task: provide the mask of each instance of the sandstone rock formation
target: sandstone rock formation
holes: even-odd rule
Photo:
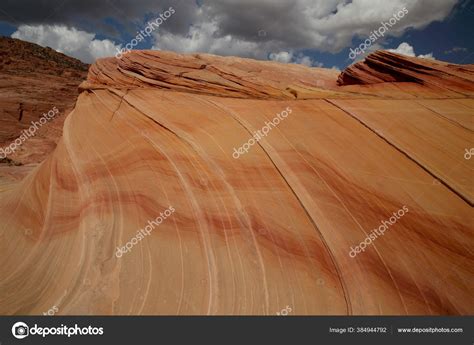
[[[0,182],[0,254],[0,314],[41,314],[56,305],[59,314],[252,314],[275,315],[289,306],[292,314],[473,314],[473,159],[464,159],[465,150],[472,146],[473,108],[471,67],[453,66],[433,73],[433,62],[377,52],[366,61],[384,59],[384,69],[357,63],[339,77],[331,70],[201,54],[187,55],[143,50],[125,55],[122,59],[101,59],[92,66],[75,107],[65,121],[63,136],[54,152],[41,165],[17,183]],[[349,253],[383,224],[386,231],[353,258]],[[249,151],[236,158],[233,152],[247,142]],[[263,127],[271,128],[265,136],[250,140]],[[276,126],[267,124],[287,110]],[[174,212],[164,216],[170,205]],[[410,75],[409,81],[396,76]],[[397,73],[383,72],[395,67]]]
[[[434,60],[416,58],[400,55],[386,51],[377,51],[367,57],[364,61],[354,64],[341,73],[338,79],[338,85],[363,84],[376,84],[384,82],[412,82],[420,84],[427,87],[434,87],[438,90],[449,90],[469,96],[474,96],[474,65],[456,65]]]
[[[21,135],[22,130],[29,128],[32,121],[37,121],[45,113],[55,107],[60,111],[56,118],[40,129],[34,137],[27,141],[24,145],[8,158],[16,163],[24,164],[41,162],[53,151],[61,135],[65,116],[72,110],[78,94],[77,89],[80,83],[86,78],[88,66],[78,60],[57,52],[50,48],[45,48],[35,44],[5,37],[0,37],[0,147],[5,147]],[[4,169],[1,164],[10,160],[0,160],[0,168]]]

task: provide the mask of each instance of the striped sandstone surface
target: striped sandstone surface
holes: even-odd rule
[[[473,314],[474,307],[473,159],[465,159],[465,150],[473,147],[474,66],[461,66],[378,51],[340,74],[333,70],[202,54],[186,55],[154,51],[136,51],[118,59],[101,59],[91,66],[87,80],[81,84],[77,103],[65,121],[62,136],[54,152],[17,183],[0,181],[0,314],[41,314],[56,305],[60,314],[212,314],[248,314],[273,315],[290,305],[293,314],[386,314]],[[277,114],[290,107],[290,115],[237,160],[231,155]],[[404,206],[409,211],[355,258],[348,255],[368,234]],[[176,211],[119,258],[116,249],[126,244],[170,206]]]

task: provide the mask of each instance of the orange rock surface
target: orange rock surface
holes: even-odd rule
[[[57,148],[43,163],[16,183],[0,179],[0,314],[41,314],[56,306],[59,314],[213,314],[249,314],[274,315],[289,307],[290,315],[311,314],[410,314],[473,314],[473,160],[463,157],[473,144],[472,68],[456,66],[452,76],[447,77],[448,66],[440,73],[427,74],[412,70],[414,63],[427,69],[447,64],[379,52],[366,61],[384,56],[384,66],[394,66],[401,75],[411,75],[410,81],[396,77],[388,80],[364,67],[365,61],[352,66],[338,77],[337,71],[201,54],[183,55],[166,52],[146,51],[129,53],[120,60],[109,58],[94,63],[73,111],[68,115]],[[408,210],[354,258],[350,250],[401,209]],[[234,152],[265,126],[272,128],[236,159]],[[279,125],[266,125],[280,114]],[[162,214],[171,206],[174,211],[165,218]],[[161,224],[150,226],[161,215]],[[351,85],[343,85],[350,74]],[[127,251],[116,250],[128,245]]]

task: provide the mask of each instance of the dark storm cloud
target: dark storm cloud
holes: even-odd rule
[[[212,38],[222,38],[228,36],[243,42],[262,42],[262,36],[257,33],[263,29],[266,33],[264,40],[282,48],[295,49],[312,48],[335,52],[346,46],[354,35],[365,35],[382,21],[406,5],[409,10],[409,14],[392,33],[396,34],[409,27],[421,27],[433,21],[445,18],[457,0],[394,0],[390,1],[334,0],[223,0],[198,2],[191,0],[12,0],[2,0],[0,7],[0,19],[14,24],[60,24],[95,33],[116,36],[116,28],[112,25],[104,22],[104,18],[111,18],[130,34],[142,25],[146,17],[153,17],[171,6],[175,7],[177,15],[160,30],[184,38],[190,35],[190,25],[204,26],[210,23],[214,25]]]
[[[303,46],[311,42],[311,28],[309,24],[307,15],[308,8],[312,8],[314,19],[319,15],[324,16],[335,10],[338,4],[347,2],[339,0],[311,1],[297,1],[275,0],[262,0],[258,1],[250,0],[243,0],[239,1],[229,0],[221,0],[223,1],[213,2],[206,6],[211,17],[218,18],[219,22],[219,34],[223,36],[230,35],[242,39],[251,39],[258,41],[262,39],[256,38],[256,34],[260,30],[264,30],[267,34],[267,39],[283,42],[292,42],[292,46]]]
[[[18,26],[16,37],[42,44],[54,44],[60,36],[62,44],[55,44],[64,51],[79,54],[69,48],[70,44],[64,36],[70,35],[72,43],[79,41],[90,51],[88,59],[107,54],[118,46],[124,44],[146,25],[146,20],[153,19],[172,5],[177,14],[153,33],[153,48],[185,52],[207,52],[223,55],[234,55],[264,59],[271,55],[289,61],[309,61],[299,53],[303,50],[313,50],[336,53],[351,45],[354,37],[363,38],[404,7],[408,8],[408,14],[394,27],[390,29],[390,36],[400,36],[409,28],[423,28],[431,22],[444,19],[451,11],[457,0],[274,0],[100,0],[2,0],[0,7],[0,19]],[[98,40],[95,34],[110,41]]]
[[[98,33],[117,33],[115,29],[104,23],[104,18],[112,18],[129,31],[134,31],[137,25],[142,25],[146,16],[155,16],[171,6],[180,12],[180,17],[168,25],[168,29],[174,32],[185,32],[195,16],[197,7],[196,2],[183,0],[167,1],[145,0],[102,0],[98,1],[92,0],[3,0],[0,4],[0,20],[16,25],[26,24],[65,25],[88,31],[94,30]]]

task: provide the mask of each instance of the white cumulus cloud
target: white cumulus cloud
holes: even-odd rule
[[[278,62],[285,63],[289,63],[291,60],[293,56],[293,54],[289,52],[283,51],[276,53],[272,53],[269,55],[269,59]]]
[[[86,63],[90,63],[101,57],[114,56],[117,48],[121,48],[109,39],[102,40],[96,39],[94,34],[61,25],[20,25],[17,30],[11,37],[35,43],[44,46],[48,46],[60,52],[78,59]]]
[[[305,65],[311,67],[322,67],[323,64],[302,53],[295,53],[291,51],[289,52],[285,51],[281,51],[277,53],[270,53],[268,57],[270,60],[275,61],[283,63],[293,63]]]
[[[402,42],[396,49],[388,49],[388,51],[408,56],[421,58],[428,59],[435,59],[432,53],[426,54],[422,54],[417,56],[414,49],[411,45],[406,42]]]
[[[200,52],[228,56],[241,56],[261,59],[265,59],[265,51],[260,48],[258,43],[239,39],[231,35],[217,36],[218,27],[216,22],[204,22],[190,26],[187,34],[176,34],[169,31],[159,31],[154,33],[154,37],[155,43],[152,48],[158,50],[169,50],[184,53]]]

